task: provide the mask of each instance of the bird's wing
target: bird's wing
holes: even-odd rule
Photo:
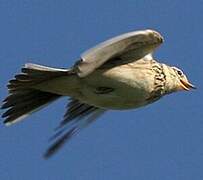
[[[88,75],[106,62],[112,59],[121,58],[125,61],[126,59],[134,61],[144,57],[149,54],[152,54],[155,49],[163,42],[163,37],[157,32],[153,30],[142,30],[140,31],[135,31],[123,34],[103,42],[85,52],[81,55],[81,59],[75,66],[76,72],[78,73],[79,77],[84,77]]]
[[[94,121],[105,112],[105,110],[83,103],[76,99],[71,98],[70,102],[67,106],[67,110],[65,114],[64,113],[64,118],[60,124],[56,129],[56,133],[52,136],[50,140],[54,141],[50,147],[49,147],[44,156],[46,158],[48,158],[54,154],[69,140],[77,133],[82,129]]]

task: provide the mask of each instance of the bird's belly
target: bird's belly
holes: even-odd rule
[[[86,103],[94,105],[100,107],[111,109],[125,109],[136,108],[147,104],[147,99],[152,89],[153,82],[153,76],[150,70],[128,67],[130,66],[121,66],[123,67],[109,69],[111,70],[101,71],[97,70],[90,76],[83,79],[81,85],[82,83],[81,96],[81,100],[86,102]],[[97,92],[98,87],[111,89],[105,93],[106,92]]]
[[[128,88],[125,89],[121,88],[120,89],[118,88],[113,91],[106,94],[96,94],[90,90],[88,89],[87,89],[83,91],[83,96],[79,99],[82,100],[82,101],[95,106],[110,109],[127,109],[136,108],[142,106],[144,106],[146,103],[146,94],[136,89],[135,88],[133,93],[132,91],[134,90]],[[136,94],[135,92],[136,90]]]

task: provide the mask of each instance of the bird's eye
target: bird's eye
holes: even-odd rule
[[[179,70],[177,70],[178,75],[181,76],[183,75],[183,72]]]

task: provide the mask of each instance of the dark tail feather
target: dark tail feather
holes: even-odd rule
[[[66,75],[69,70],[61,69],[51,68],[44,66],[33,64],[27,64],[21,69],[22,73],[16,75],[14,79],[10,80],[8,85],[7,85],[9,93],[8,97],[3,101],[3,106],[2,104],[1,109],[7,109],[7,111],[1,116],[5,119],[4,122],[7,126],[23,119],[32,113],[38,110],[44,106],[60,97],[60,95],[55,94],[34,89],[35,85],[36,85],[44,81],[61,76]]]
[[[4,122],[6,125],[10,125],[15,123],[23,119],[32,113],[38,110],[46,105],[51,102],[55,100],[61,96],[54,94],[40,91],[36,90],[22,90],[22,91],[14,93],[8,96],[4,101],[4,103],[1,108],[4,109],[9,109],[1,116],[5,119]]]

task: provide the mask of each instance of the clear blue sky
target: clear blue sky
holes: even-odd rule
[[[1,101],[7,94],[6,83],[15,73],[19,72],[21,66],[27,62],[32,62],[57,67],[70,67],[83,51],[110,37],[126,32],[139,29],[152,28],[161,32],[165,38],[165,44],[156,52],[156,58],[165,63],[178,66],[186,73],[191,81],[198,87],[197,91],[176,93],[165,97],[159,101],[147,107],[135,110],[119,112],[113,111],[107,113],[91,126],[83,131],[65,146],[62,151],[48,161],[42,159],[42,154],[48,145],[48,139],[61,119],[67,102],[67,98],[61,99],[45,109],[31,116],[21,123],[8,128],[0,124],[0,180],[7,180],[91,180],[126,180],[203,180],[203,83],[203,61],[202,57],[203,45],[203,22],[203,1],[199,0],[190,1],[162,0],[153,1],[139,0],[125,0],[121,1],[105,0],[100,1],[92,0],[54,0],[0,0],[0,97]]]

